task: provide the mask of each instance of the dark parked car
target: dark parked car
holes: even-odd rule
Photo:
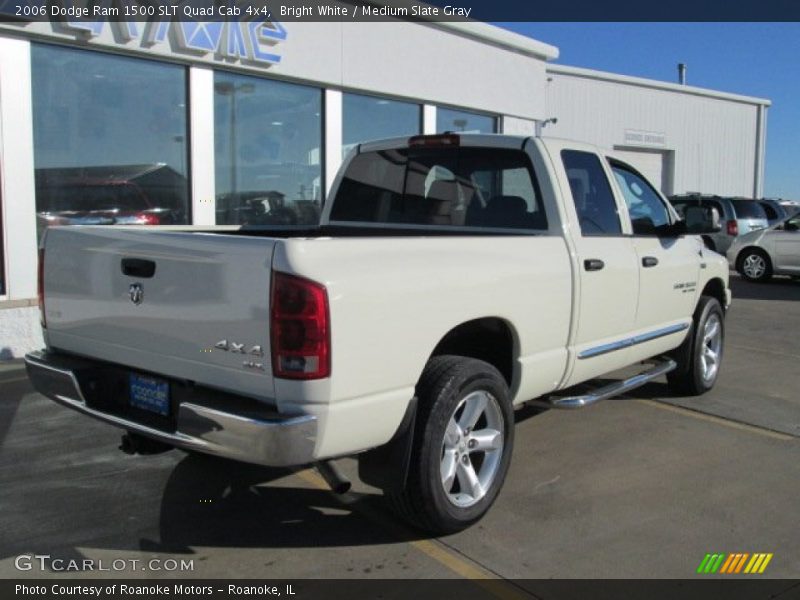
[[[318,203],[310,200],[297,200],[286,203],[284,193],[272,190],[267,191],[247,191],[218,195],[216,201],[216,223],[231,225],[273,225],[282,226],[305,225],[316,225],[319,220],[320,212]]]
[[[176,213],[171,209],[154,206],[148,196],[137,184],[127,181],[103,180],[84,180],[62,181],[58,186],[37,188],[37,201],[39,208],[37,226],[40,232],[49,225],[114,225],[157,225],[172,224],[179,222]]]
[[[184,176],[167,165],[161,163],[73,167],[52,167],[36,169],[36,197],[39,234],[49,225],[70,225],[77,224],[110,225],[114,224],[165,225],[187,223],[188,182]]]

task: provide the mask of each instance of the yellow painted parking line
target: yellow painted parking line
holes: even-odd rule
[[[690,417],[730,428],[771,438],[783,441],[789,441],[797,439],[794,436],[748,424],[730,420],[717,416],[700,412],[687,408],[648,399],[638,399],[637,402],[651,406],[660,409]]]
[[[519,588],[501,579],[497,575],[469,562],[440,543],[428,540],[409,540],[408,544],[439,563],[461,577],[470,580],[501,600],[516,600],[529,599],[533,597]],[[297,477],[319,489],[330,490],[329,486],[319,474],[310,468],[294,472]],[[345,505],[351,504],[356,501],[351,494],[334,495]],[[359,507],[359,511],[373,521],[383,521],[378,515]]]
[[[473,566],[443,547],[435,543],[428,540],[414,540],[407,542],[412,546],[423,553],[432,558],[463,578],[474,580],[488,580],[494,578],[495,576],[480,568]]]

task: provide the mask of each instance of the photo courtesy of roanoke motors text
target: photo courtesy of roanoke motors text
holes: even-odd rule
[[[796,176],[800,83],[793,78],[800,52],[800,10],[776,0],[725,5],[719,0],[660,7],[572,0],[537,6],[506,0],[449,3],[439,0],[107,0],[13,1],[0,4],[0,527],[0,598],[196,598],[398,599],[781,598],[800,597],[800,545],[797,498],[800,493],[800,398],[796,365],[800,348],[800,182]]]

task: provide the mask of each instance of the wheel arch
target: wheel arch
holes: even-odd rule
[[[716,277],[709,280],[705,285],[701,293],[700,297],[705,296],[709,296],[717,299],[724,313],[726,306],[726,299],[727,301],[725,285],[724,281],[720,277]],[[700,299],[698,296],[698,306]]]
[[[512,388],[516,374],[515,364],[519,346],[517,332],[508,321],[499,317],[483,317],[464,322],[452,328],[441,338],[428,358],[443,355],[455,355],[478,359],[493,365],[503,376],[508,386]]]
[[[516,374],[515,363],[519,345],[517,332],[509,322],[499,317],[482,317],[463,322],[455,326],[442,336],[426,360],[426,366],[432,357],[447,355],[461,356],[484,361],[494,366],[502,375],[510,389],[513,389]],[[402,489],[406,484],[418,406],[417,397],[410,402],[402,422],[394,436],[387,444],[359,455],[358,467],[360,480],[386,491]]]

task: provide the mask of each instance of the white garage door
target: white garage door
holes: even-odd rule
[[[666,153],[661,151],[627,150],[615,149],[615,153],[623,160],[629,163],[639,171],[653,184],[661,190],[664,194],[668,195],[672,192],[668,176],[668,170],[665,165],[667,158]]]

